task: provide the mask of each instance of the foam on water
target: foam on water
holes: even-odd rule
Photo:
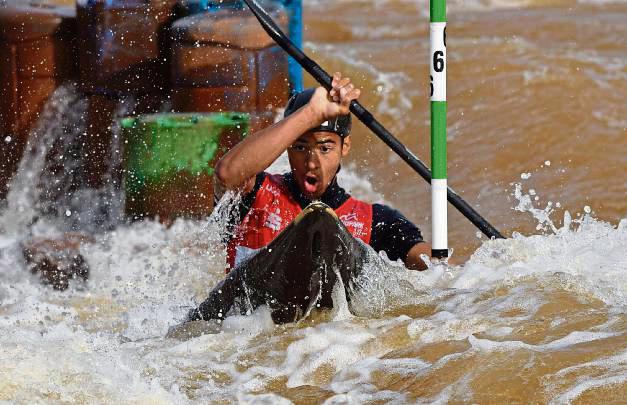
[[[475,351],[556,350],[617,335],[610,322],[605,329],[577,331],[539,345],[509,339],[517,324],[531,318],[547,297],[535,292],[538,288],[567,289],[583,299],[599,298],[619,312],[626,306],[624,273],[627,268],[627,219],[618,228],[584,215],[573,227],[547,235],[516,236],[510,240],[486,241],[463,267],[435,265],[426,273],[410,272],[374,253],[360,283],[363,292],[355,295],[350,305],[360,317],[341,317],[325,321],[307,321],[295,326],[274,327],[265,308],[255,312],[251,317],[229,317],[218,333],[180,342],[163,338],[169,327],[179,322],[223,275],[221,263],[224,257],[215,226],[209,222],[177,221],[170,229],[150,221],[119,227],[116,231],[98,236],[95,242],[82,250],[93,272],[86,288],[55,292],[37,283],[24,269],[16,240],[5,234],[2,239],[0,274],[0,339],[5,354],[0,370],[3,398],[30,400],[50,398],[69,400],[139,401],[180,403],[211,398],[237,398],[254,403],[281,399],[263,392],[271,381],[284,378],[286,388],[315,384],[335,393],[327,403],[341,403],[349,399],[359,401],[371,396],[390,401],[408,402],[403,393],[378,390],[371,379],[379,372],[406,375],[428,373],[454,359],[450,356],[433,363],[416,358],[381,359],[399,343],[385,343],[389,332],[399,328],[412,342],[424,344],[467,340]],[[573,398],[590,387],[621,381],[625,374],[617,373],[622,357],[605,361],[607,376],[582,382],[557,394],[556,398]],[[433,314],[417,318],[405,315],[388,318],[384,314],[407,305],[435,305]],[[500,314],[516,307],[521,313],[504,321]],[[480,297],[506,287],[509,293],[488,299]],[[454,391],[438,393],[441,398],[456,395]],[[120,386],[129,387],[129,394],[121,395]],[[563,374],[575,372],[564,368]],[[345,176],[356,176],[347,170]]]
[[[551,401],[550,404],[570,403],[586,391],[594,388],[623,383],[627,380],[627,375],[625,371],[627,368],[627,352],[624,351],[619,354],[594,361],[563,369],[558,372],[556,376],[564,378],[572,374],[579,372],[584,369],[594,368],[598,372],[594,378],[587,376],[585,378],[577,377],[577,383],[571,388],[567,390]]]
[[[582,4],[605,5],[606,4],[624,4],[626,0],[577,0],[577,3]]]
[[[586,206],[577,219],[572,220],[569,211],[564,212],[563,226],[558,229],[551,218],[554,204],[549,201],[544,209],[536,208],[531,198],[536,192],[528,194],[523,193],[522,185],[518,182],[515,186],[514,196],[519,201],[514,210],[531,213],[538,222],[537,230],[546,232],[542,235],[524,236],[515,232],[512,239],[490,241],[481,246],[473,255],[466,265],[466,274],[473,273],[471,278],[463,276],[456,279],[451,286],[458,288],[469,288],[486,282],[502,279],[520,278],[532,275],[538,276],[557,273],[575,278],[581,293],[585,291],[609,303],[626,305],[627,283],[624,277],[624,272],[627,267],[627,219],[623,219],[617,226],[595,219],[591,215],[591,208]],[[481,269],[487,264],[489,268],[487,272]]]

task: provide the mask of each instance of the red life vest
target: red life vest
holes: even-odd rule
[[[290,192],[281,175],[272,175],[268,174],[265,178],[257,193],[251,208],[236,231],[235,237],[231,239],[227,246],[227,273],[254,252],[270,243],[287,225],[291,223],[302,210],[299,204],[292,197]],[[350,197],[347,201],[334,210],[347,229],[355,238],[359,238],[367,244],[370,242],[372,227],[372,205]]]

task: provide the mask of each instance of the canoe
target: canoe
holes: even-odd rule
[[[333,289],[339,282],[348,300],[355,280],[361,270],[367,247],[351,235],[333,210],[322,202],[314,202],[308,206],[268,245],[261,249],[230,272],[211,292],[208,297],[200,306],[189,313],[187,321],[222,319],[233,313],[247,314],[264,304],[270,308],[273,321],[278,324],[297,321],[303,318],[315,307],[333,308]]]

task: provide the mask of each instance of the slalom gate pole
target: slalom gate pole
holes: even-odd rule
[[[431,184],[432,220],[432,258],[448,258],[447,199],[447,139],[446,116],[447,112],[446,89],[446,0],[430,0],[430,88],[431,132],[431,155],[432,177]]]
[[[243,0],[249,7],[269,36],[323,86],[327,89],[331,88],[332,78],[323,68],[303,53],[283,32],[256,0]],[[396,138],[365,108],[357,100],[353,100],[350,105],[350,111],[367,127],[385,143],[402,159],[425,180],[430,183],[432,179],[431,173],[425,164],[421,161]],[[490,238],[503,238],[500,232],[494,227],[455,192],[447,186],[447,200],[483,233]]]

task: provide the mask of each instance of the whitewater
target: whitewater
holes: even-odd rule
[[[164,337],[169,329],[183,320],[188,310],[199,303],[223,276],[222,206],[206,221],[178,220],[169,228],[155,221],[121,224],[113,231],[102,233],[80,248],[92,271],[87,284],[75,283],[64,293],[43,285],[26,268],[19,245],[26,236],[58,234],[59,224],[40,220],[26,232],[0,233],[0,399],[17,402],[162,403],[204,403],[236,400],[245,403],[302,403],[310,401],[331,404],[378,402],[401,403],[517,400],[567,402],[589,395],[596,399],[621,398],[627,378],[627,349],[626,324],[627,218],[613,226],[584,213],[552,231],[529,235],[516,234],[505,240],[484,241],[468,260],[455,266],[435,262],[427,272],[413,272],[372,252],[353,303],[355,316],[345,311],[315,312],[298,324],[275,326],[264,307],[249,316],[231,316],[213,333],[183,341]],[[519,200],[515,208],[537,218],[539,227],[552,220],[545,209],[534,208],[521,180],[512,190]],[[352,168],[345,168],[340,179],[357,197],[377,199],[376,194]],[[2,215],[4,228],[16,217],[5,210]],[[285,168],[285,161],[275,164],[274,170]]]

